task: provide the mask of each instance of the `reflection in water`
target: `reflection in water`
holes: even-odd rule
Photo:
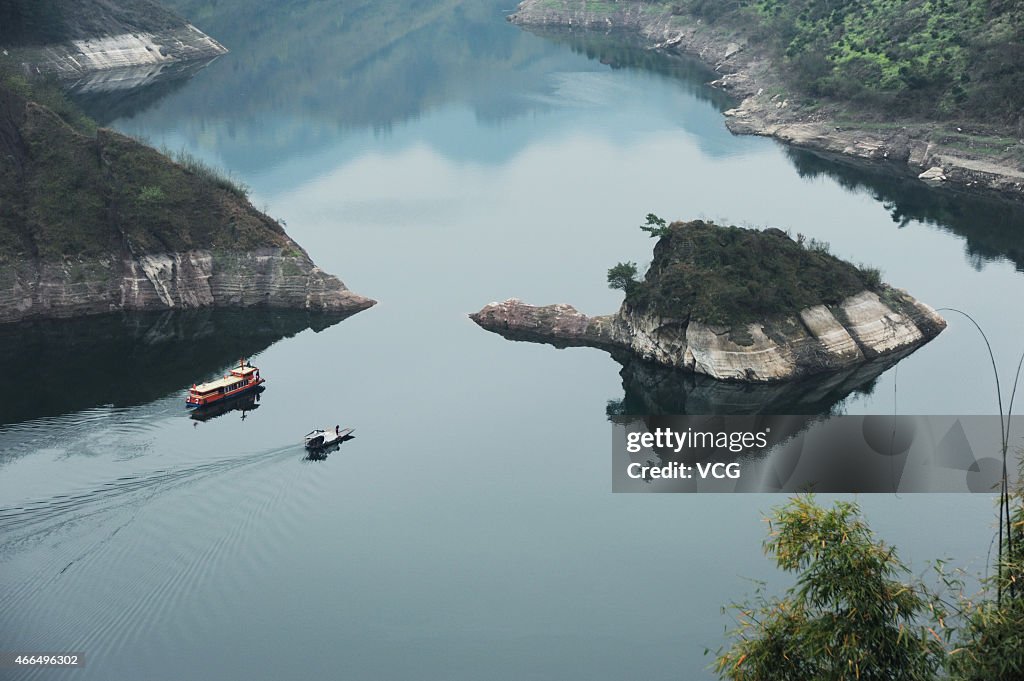
[[[147,109],[161,99],[185,85],[193,76],[216,59],[209,59],[102,71],[92,73],[66,85],[68,96],[87,114],[103,126],[121,117],[129,117]]]
[[[672,79],[672,86],[652,94],[673,99],[679,123],[713,156],[721,152],[730,137],[718,117],[704,113],[709,101],[719,110],[727,106],[728,96],[705,85],[713,74],[696,60],[656,52],[606,36],[567,32],[533,34],[503,21],[510,6],[498,0],[427,2],[413,0],[373,3],[362,0],[325,0],[314,16],[296,15],[294,6],[269,1],[224,0],[214,5],[196,0],[174,0],[170,6],[231,49],[180,92],[138,117],[128,102],[115,116],[114,127],[174,147],[183,139],[202,139],[202,153],[245,177],[299,158],[306,179],[317,171],[316,157],[326,149],[371,131],[375,139],[388,138],[405,125],[442,110],[465,112],[485,130],[478,131],[463,118],[440,123],[449,138],[443,141],[445,155],[488,163],[513,156],[526,140],[489,134],[508,130],[509,124],[540,113],[549,114],[571,106],[609,108],[611,101],[646,108],[642,95],[617,89],[623,82],[608,72],[623,67],[653,80]],[[618,133],[623,136],[646,121],[630,118]],[[253,21],[238,22],[240,12]],[[570,53],[566,46],[591,61]]]
[[[315,152],[345,131],[367,129],[386,133],[391,127],[415,119],[432,108],[458,101],[472,107],[479,120],[498,122],[547,106],[542,97],[527,97],[524,93],[551,94],[550,63],[565,56],[560,46],[547,45],[502,20],[509,4],[495,1],[444,0],[439,2],[400,0],[384,3],[366,0],[326,0],[307,10],[273,0],[226,0],[213,4],[198,0],[172,0],[164,3],[225,45],[231,51],[190,84],[188,95],[167,103],[148,124],[202,135],[208,145],[222,152],[230,168],[242,172],[286,151],[291,156]]]
[[[848,397],[854,394],[871,394],[878,377],[910,353],[901,353],[884,357],[851,369],[792,382],[765,384],[749,384],[718,380],[705,376],[662,367],[634,358],[618,359],[623,365],[621,373],[625,395],[621,400],[608,402],[607,413],[609,417],[632,415],[699,415],[792,414],[807,415],[836,413]]]
[[[318,332],[340,321],[343,317],[296,311],[262,309],[252,310],[202,310],[112,314],[75,320],[48,320],[0,326],[0,374],[4,377],[0,400],[0,425],[83,410],[103,405],[121,407],[145,404],[219,372],[242,357],[253,356],[278,341],[311,327]]]
[[[930,187],[917,179],[898,174],[890,167],[882,165],[872,168],[860,162],[845,162],[841,157],[825,156],[807,150],[785,147],[786,153],[802,178],[827,176],[849,190],[868,192],[876,200],[883,204],[894,222],[902,228],[915,221],[931,224],[966,239],[966,252],[974,268],[980,271],[985,263],[1004,259],[1013,263],[1018,271],[1024,272],[1024,242],[1021,238],[1021,230],[1024,225],[1024,206],[994,198],[967,194],[947,188],[938,189]]]
[[[614,70],[625,69],[657,74],[675,79],[682,87],[685,92],[698,100],[710,103],[719,111],[724,111],[735,104],[734,98],[722,90],[705,85],[718,77],[717,73],[703,62],[685,55],[675,55],[646,47],[644,42],[631,33],[624,31],[614,31],[603,33],[585,30],[579,31],[561,27],[527,27],[530,32],[556,43],[565,44],[574,52],[607,66]]]
[[[319,448],[306,450],[306,455],[302,460],[309,461],[326,461],[329,454],[340,451],[342,444],[356,438],[350,434],[343,437],[339,440],[327,446]]]

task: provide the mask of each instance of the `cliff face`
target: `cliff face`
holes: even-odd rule
[[[206,307],[245,307],[264,306],[280,308],[330,311],[351,314],[372,306],[375,302],[349,291],[339,279],[322,271],[303,253],[286,252],[280,248],[261,248],[236,252],[199,250],[136,255],[128,254],[99,258],[69,258],[60,262],[47,262],[35,259],[0,260],[0,323],[37,318],[71,317],[122,310],[191,309]]]
[[[946,323],[933,309],[904,292],[881,284],[859,287],[861,271],[826,254],[804,248],[776,230],[765,232],[717,227],[703,223],[675,223],[659,242],[645,282],[633,282],[617,315],[588,317],[569,305],[531,306],[514,299],[488,305],[470,317],[480,326],[513,339],[546,342],[560,346],[581,345],[602,348],[621,358],[638,359],[719,379],[759,383],[790,381],[819,374],[846,370],[876,359],[906,354],[942,332]],[[767,273],[770,282],[758,281],[751,272]],[[774,286],[767,297],[755,292],[768,285]],[[739,289],[735,284],[746,281],[758,285]],[[706,307],[705,300],[715,300],[715,307]]]
[[[227,52],[226,48],[190,24],[150,0],[78,0],[74,2],[56,2],[52,0],[13,0],[12,30],[6,37],[0,38],[0,46],[10,49],[10,54],[30,72],[55,75],[62,79],[75,78],[98,71],[145,66],[151,67],[179,62],[216,57]]]
[[[127,137],[102,129],[94,137],[75,130],[50,110],[0,88],[0,323],[45,317],[65,317],[111,311],[222,306],[236,307],[265,306],[354,313],[375,303],[350,291],[336,278],[320,270],[274,220],[254,209],[245,198],[245,190],[192,158],[179,164]]]

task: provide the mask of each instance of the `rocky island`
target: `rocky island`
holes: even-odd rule
[[[375,302],[349,291],[339,279],[322,271],[276,221],[257,210],[247,201],[246,189],[195,158],[181,154],[174,160],[135,140],[96,126],[55,94],[52,108],[31,99],[33,86],[18,75],[0,77],[0,323],[40,318],[72,317],[109,311],[260,306],[352,313],[371,307]]]
[[[829,254],[826,245],[798,236],[795,240],[779,229],[754,230],[695,221],[655,225],[647,229],[659,237],[650,267],[642,280],[633,279],[634,266],[621,264],[609,272],[609,283],[626,291],[625,299],[617,314],[590,317],[565,304],[536,307],[514,299],[488,305],[470,317],[480,326],[511,339],[550,343],[557,346],[591,346],[607,350],[624,363],[636,359],[713,378],[752,383],[791,381],[903,356],[938,335],[947,324],[931,307],[882,282],[877,271],[856,267]]]

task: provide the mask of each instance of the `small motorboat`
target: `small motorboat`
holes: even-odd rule
[[[338,425],[333,429],[320,429],[314,430],[304,436],[304,446],[310,450],[315,450],[323,448],[342,441],[348,438],[355,429],[349,428],[342,429]]]

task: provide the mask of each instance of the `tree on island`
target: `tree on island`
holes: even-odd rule
[[[646,217],[646,223],[640,226],[640,230],[647,232],[651,238],[659,237],[667,235],[671,232],[665,219],[661,218],[655,214],[649,213]]]
[[[637,278],[638,269],[636,263],[632,262],[620,262],[608,270],[607,279],[609,288],[621,290],[628,292],[638,283]]]

